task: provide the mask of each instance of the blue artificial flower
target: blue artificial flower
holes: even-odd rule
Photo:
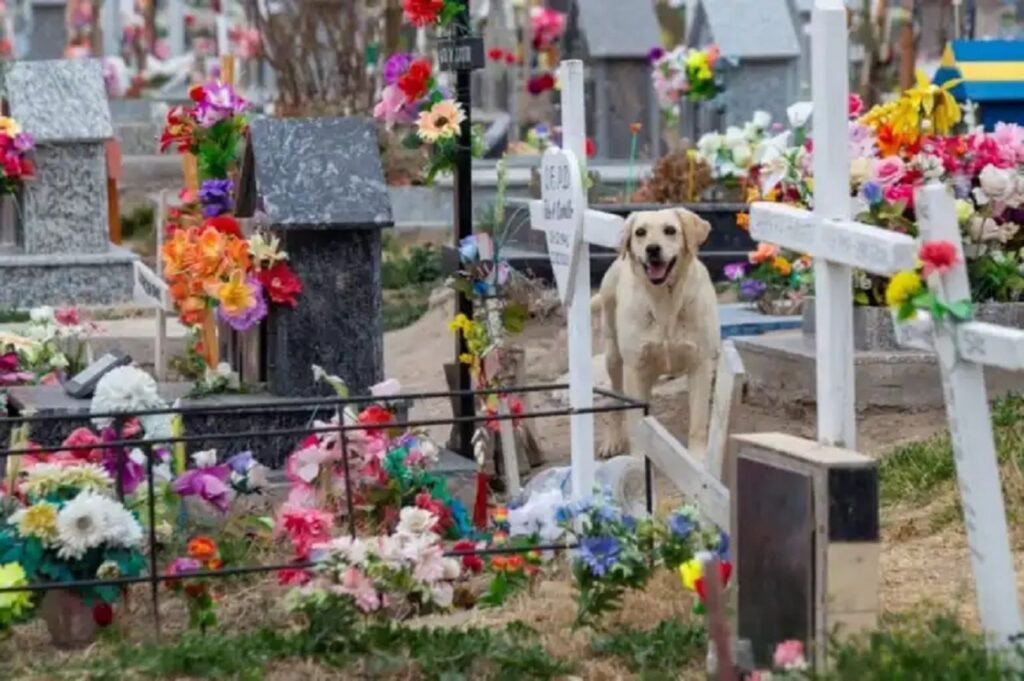
[[[594,515],[599,521],[611,523],[619,520],[620,515],[617,509],[611,506],[605,505],[601,505],[594,508]]]
[[[729,535],[721,531],[719,533],[718,543],[716,547],[716,552],[721,560],[729,560],[729,556],[731,545]]]
[[[604,537],[590,537],[583,539],[580,545],[578,557],[589,569],[592,574],[597,577],[603,577],[615,565],[621,547],[618,541],[614,537],[606,536]]]
[[[557,509],[556,514],[555,513],[557,522],[562,523],[568,522],[590,509],[591,503],[589,499],[573,501],[572,502]]]
[[[547,139],[549,135],[549,129],[547,125],[543,124],[537,124],[533,129],[538,138],[543,139]]]
[[[473,530],[467,510],[461,500],[453,498],[450,503],[453,524],[457,532],[459,538],[465,538],[472,535]]]
[[[883,198],[883,192],[881,186],[874,182],[865,182],[861,188],[861,197],[871,205],[876,205],[882,202]]]
[[[623,523],[630,532],[635,531],[637,526],[637,522],[635,518],[629,515],[623,515],[621,519]]]
[[[245,475],[255,464],[254,458],[251,451],[245,451],[237,454],[228,459],[226,463],[230,467],[231,471],[240,475]]]
[[[681,513],[677,513],[670,516],[668,524],[671,531],[674,536],[680,539],[686,539],[691,535],[695,528],[695,524],[691,518]]]
[[[459,244],[459,248],[460,258],[465,262],[472,262],[476,260],[479,254],[478,240],[476,235],[471,235],[462,239]]]
[[[763,295],[767,288],[765,283],[756,279],[744,279],[740,285],[740,298],[745,301],[754,301],[758,299]]]

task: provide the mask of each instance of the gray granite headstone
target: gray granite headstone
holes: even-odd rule
[[[698,0],[693,18],[688,31],[688,45],[701,48],[716,43],[728,65],[724,70],[725,92],[720,96],[725,106],[725,125],[740,125],[749,120],[758,109],[771,113],[775,121],[785,122],[787,107],[797,99],[800,91],[800,68],[801,44],[797,34],[795,8],[788,0]]]
[[[0,275],[5,283],[0,289],[0,306],[26,307],[43,304],[71,304],[102,305],[128,302],[131,298],[134,254],[110,243],[109,232],[106,143],[114,134],[99,60],[14,61],[3,66],[3,90],[9,114],[37,143],[32,155],[36,168],[36,177],[24,183],[22,202],[22,247],[18,253],[0,255]]]
[[[66,13],[66,0],[31,0],[29,4],[31,15],[27,58],[32,60],[59,59],[63,56],[67,40]]]
[[[315,119],[260,119],[252,122],[239,193],[239,212],[244,216],[259,208],[265,215],[265,224],[280,237],[291,266],[305,286],[296,309],[273,305],[267,327],[266,361],[268,386],[273,394],[287,396],[312,395],[324,390],[313,383],[311,367],[315,363],[342,377],[357,395],[383,378],[383,351],[380,312],[381,229],[392,225],[390,200],[379,153],[377,133],[371,121],[357,118],[323,118]]]
[[[643,126],[638,143],[639,151],[645,157],[650,154],[658,136],[658,111],[653,92],[648,57],[651,49],[661,44],[661,35],[653,3],[648,0],[577,0],[576,5],[576,23],[580,39],[571,43],[570,50],[574,51],[578,42],[580,53],[571,55],[584,59],[592,72],[593,102],[588,108],[588,130],[594,135],[598,156],[604,158],[628,158],[632,142],[631,124],[640,122]]]

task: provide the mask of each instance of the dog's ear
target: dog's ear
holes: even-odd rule
[[[700,245],[705,243],[710,233],[711,227],[709,223],[691,211],[684,209],[677,209],[676,214],[685,239],[687,249],[691,252],[692,255],[696,256]]]
[[[636,220],[636,214],[632,214],[626,219],[619,250],[620,257],[628,257],[630,253],[632,235]]]

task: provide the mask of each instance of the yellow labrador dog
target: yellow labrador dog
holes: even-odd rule
[[[685,373],[687,377],[690,415],[688,450],[704,455],[707,445],[713,376],[721,342],[715,290],[707,269],[697,258],[698,247],[708,238],[711,225],[685,208],[634,213],[627,219],[621,252],[604,277],[599,293],[592,300],[592,310],[602,312],[607,370],[614,390],[637,399],[650,400],[653,386],[661,375]],[[614,416],[612,432],[601,448],[602,457],[628,451],[628,434],[619,411]],[[631,414],[630,429],[640,416]]]

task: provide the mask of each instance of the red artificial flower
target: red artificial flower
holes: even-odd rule
[[[912,184],[906,183],[900,183],[886,188],[884,194],[886,201],[892,204],[902,203],[905,209],[912,209],[914,204],[914,188]]]
[[[12,373],[17,371],[19,363],[18,356],[16,352],[11,351],[0,355],[0,373]]]
[[[240,238],[243,236],[239,222],[233,216],[227,215],[222,215],[208,218],[202,223],[202,228],[212,227],[217,231],[223,234]]]
[[[312,576],[309,571],[304,569],[287,568],[278,571],[278,583],[282,586],[302,586],[306,584],[311,580]]]
[[[499,432],[501,421],[496,419],[497,414],[497,410],[495,406],[489,405],[486,408],[486,412],[489,418],[486,422],[486,427],[493,432]],[[508,397],[507,400],[510,415],[517,417],[522,415],[523,411],[523,404],[520,399],[513,397]],[[518,426],[521,422],[521,418],[513,418],[513,426]]]
[[[453,520],[451,510],[442,502],[432,498],[428,492],[422,492],[415,497],[415,506],[433,514],[437,519],[433,530],[440,535],[444,535],[453,524]]]
[[[187,543],[187,553],[189,557],[201,561],[206,561],[213,560],[217,554],[217,546],[212,538],[205,536],[199,536],[194,538]]]
[[[585,141],[585,155],[589,158],[594,156],[596,152],[596,144],[592,139],[588,137]]]
[[[423,27],[428,25],[437,23],[444,8],[444,0],[403,0],[403,10],[405,18],[412,24],[417,27]]]
[[[848,114],[850,118],[856,118],[860,116],[864,108],[864,103],[860,96],[856,94],[850,94],[848,98]]]
[[[258,273],[258,279],[263,286],[272,302],[280,304],[285,304],[295,308],[297,304],[297,297],[303,291],[303,286],[299,278],[285,262],[277,262],[272,267],[262,270]]]
[[[93,607],[92,614],[94,620],[97,625],[101,627],[107,627],[113,622],[114,616],[114,611],[112,606],[108,603],[100,602]]]
[[[488,51],[488,58],[493,61],[502,61],[505,57],[505,51],[500,48],[490,48]]]
[[[926,278],[934,272],[945,274],[960,261],[956,246],[951,241],[927,241],[920,247],[919,257],[923,264],[923,273]]]
[[[516,64],[518,62],[518,58],[516,54],[510,51],[505,53],[504,57],[507,64],[512,65]]]
[[[539,76],[534,77],[529,80],[527,84],[527,89],[530,94],[536,96],[554,88],[555,84],[555,78],[551,73],[546,73]]]
[[[371,426],[382,426],[392,423],[394,419],[392,412],[383,406],[377,405],[371,405],[367,407],[358,415],[357,420],[359,424]],[[371,431],[376,430],[376,428],[368,428],[367,430]]]
[[[195,17],[192,13],[187,13],[184,19],[185,25],[190,27],[194,25],[195,21]]]
[[[189,97],[192,101],[199,102],[203,101],[205,97],[205,91],[203,85],[194,85],[189,89],[188,94]]]
[[[484,569],[484,563],[478,554],[467,554],[461,556],[462,567],[470,573],[479,574]],[[459,552],[476,550],[476,547],[473,542],[467,540],[463,540],[458,542],[453,546],[453,550]]]
[[[728,585],[730,577],[732,573],[732,566],[730,562],[722,559],[719,563],[719,580],[722,590]],[[706,586],[703,576],[696,580],[694,586],[699,598],[702,603],[706,602]]]
[[[431,67],[429,61],[420,59],[413,62],[405,74],[399,78],[398,85],[399,89],[405,94],[406,98],[409,102],[414,102],[422,97],[427,93],[431,76]]]
[[[198,598],[207,594],[207,585],[202,582],[185,583],[184,590],[187,595],[193,598]]]
[[[21,174],[21,162],[16,156],[8,155],[3,159],[3,172],[6,177],[13,179],[19,178]]]
[[[190,149],[193,142],[192,133],[195,121],[184,107],[178,106],[168,111],[164,129],[161,134],[159,150],[164,153],[173,144],[179,153],[186,152]]]

